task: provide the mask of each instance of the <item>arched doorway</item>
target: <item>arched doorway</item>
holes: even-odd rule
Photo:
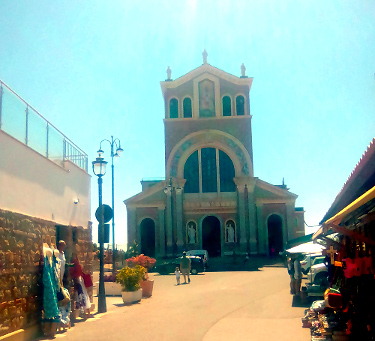
[[[151,257],[155,257],[155,224],[153,220],[149,218],[147,218],[142,221],[140,225],[141,239],[141,253]]]
[[[268,241],[269,255],[272,256],[280,254],[278,253],[282,251],[283,251],[283,241],[282,224],[282,220],[280,216],[276,214],[272,214],[268,219],[267,223],[268,227]]]
[[[221,233],[220,222],[217,217],[212,216],[208,216],[203,220],[202,225],[202,249],[207,250],[210,257],[216,257],[221,256]]]

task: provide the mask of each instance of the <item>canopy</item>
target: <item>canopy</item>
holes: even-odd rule
[[[362,195],[335,215],[326,221],[322,225],[317,232],[315,232],[312,238],[314,240],[332,228],[337,232],[344,233],[346,229],[343,227],[338,226],[341,222],[342,219],[350,213],[354,211],[371,200],[375,198],[375,186],[369,190]]]
[[[338,225],[345,216],[352,212],[372,199],[375,198],[375,186],[369,190],[350,204],[343,209],[334,216],[327,220],[324,224],[333,224]]]
[[[285,251],[288,253],[321,253],[324,248],[325,250],[325,247],[321,245],[312,242],[308,242],[308,243],[301,244]]]

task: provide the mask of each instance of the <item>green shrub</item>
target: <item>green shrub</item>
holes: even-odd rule
[[[139,289],[140,287],[139,283],[145,275],[146,269],[140,265],[136,265],[134,268],[126,267],[122,268],[119,272],[116,277],[116,282],[121,284],[123,292],[124,291],[135,291]]]

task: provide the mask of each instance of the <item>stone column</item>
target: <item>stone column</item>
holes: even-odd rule
[[[286,223],[283,229],[283,245],[285,249],[285,247],[288,240],[293,239],[294,220],[295,218],[295,203],[294,201],[292,202],[287,202],[286,205]]]
[[[246,235],[246,227],[245,206],[245,196],[244,194],[245,184],[237,184],[238,200],[238,212],[240,232],[240,252],[246,252],[247,248]]]
[[[166,250],[167,256],[172,256],[173,254],[173,240],[172,235],[173,237],[172,210],[172,188],[167,188],[165,192],[166,192],[166,236],[167,241]]]
[[[263,203],[259,202],[256,202],[256,210],[258,226],[258,231],[259,249],[259,253],[268,255],[268,233],[267,228],[264,223],[263,210]]]
[[[128,246],[131,246],[135,240],[139,245],[141,243],[140,238],[139,229],[137,226],[137,222],[136,207],[131,206],[129,207],[128,205],[127,210],[127,215],[128,235]]]
[[[177,252],[180,253],[183,251],[184,244],[183,237],[183,214],[182,193],[183,189],[179,187],[175,189],[176,193],[176,219],[177,239],[176,243],[177,245]]]
[[[249,228],[249,235],[250,253],[253,254],[258,254],[257,239],[256,213],[255,198],[254,193],[255,181],[251,181],[251,182],[247,184],[248,194],[248,205],[247,210],[248,208]]]
[[[159,234],[159,243],[155,246],[157,246],[156,251],[158,256],[160,257],[164,257],[166,253],[165,246],[165,208],[163,205],[162,207],[158,207],[158,214]]]

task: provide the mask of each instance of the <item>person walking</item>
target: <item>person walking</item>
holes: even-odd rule
[[[295,288],[295,293],[296,295],[300,295],[301,287],[302,275],[302,271],[300,261],[300,255],[298,255],[295,260],[294,263],[294,270]]]
[[[180,268],[181,272],[184,277],[184,282],[186,285],[186,275],[188,279],[188,283],[190,283],[190,277],[191,263],[190,259],[186,257],[186,252],[184,251],[180,261]]]
[[[175,273],[176,277],[177,285],[180,285],[180,277],[181,273],[178,266],[177,268],[176,266]]]
[[[288,273],[290,277],[290,294],[293,295],[295,294],[295,287],[294,270],[294,259],[290,257],[288,259]]]

